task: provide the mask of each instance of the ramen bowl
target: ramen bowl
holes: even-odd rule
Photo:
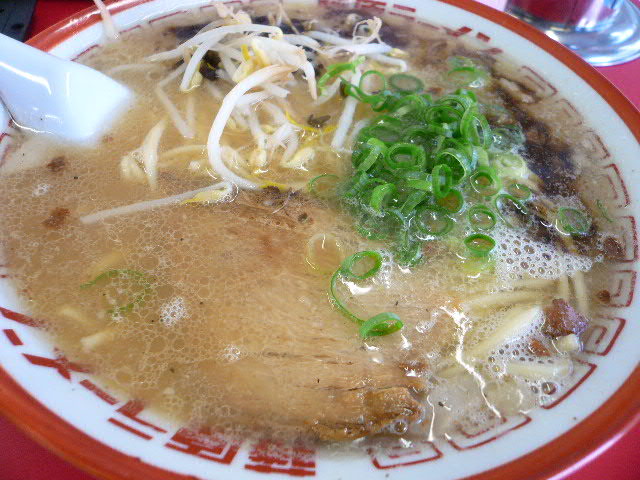
[[[504,52],[516,60],[520,76],[534,101],[563,111],[563,123],[579,132],[599,171],[596,181],[605,186],[615,209],[623,251],[604,288],[611,294],[604,312],[591,320],[569,389],[537,410],[502,418],[489,428],[471,430],[461,427],[446,438],[416,442],[409,447],[357,455],[339,455],[297,443],[276,442],[267,438],[247,441],[175,425],[147,410],[141,402],[109,390],[84,367],[69,360],[39,332],[45,319],[29,317],[11,282],[11,274],[0,257],[0,400],[1,411],[37,440],[65,458],[100,478],[207,479],[236,479],[308,477],[337,480],[341,478],[402,479],[417,478],[462,479],[518,478],[523,479],[558,478],[583,464],[623,435],[640,416],[640,373],[638,369],[640,324],[631,320],[640,314],[640,308],[634,300],[637,276],[638,250],[636,222],[640,189],[635,181],[635,164],[640,156],[640,114],[609,82],[571,52],[534,29],[502,13],[476,3],[461,0],[337,1],[322,1],[327,5],[370,8],[377,12],[404,17],[426,29],[434,29],[451,36],[468,38],[490,53]],[[103,38],[102,24],[96,10],[86,10],[52,27],[30,40],[33,46],[74,61],[98,46]],[[187,10],[204,11],[214,8],[209,1],[124,0],[111,5],[110,10],[120,31],[129,31],[162,22]],[[0,164],[12,146],[14,132],[6,112],[0,111]]]

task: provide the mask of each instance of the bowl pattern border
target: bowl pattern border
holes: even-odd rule
[[[73,381],[111,407],[114,412],[106,421],[140,439],[151,440],[157,435],[170,435],[164,447],[221,464],[232,464],[241,447],[240,443],[209,432],[195,432],[182,428],[169,432],[144,416],[144,406],[135,400],[121,401],[90,380],[86,369],[69,361],[58,351],[52,357],[28,353],[29,347],[13,324],[31,328],[41,328],[42,322],[0,306],[0,326],[5,342],[33,368],[43,368],[69,382]],[[160,479],[193,479],[150,465],[107,446],[77,429],[39,403],[4,370],[0,367],[0,404],[7,407],[6,414],[40,442],[92,473],[110,479],[128,478],[133,473]],[[480,480],[499,478],[544,478],[557,475],[569,465],[579,461],[624,433],[640,416],[639,383],[640,369],[636,368],[621,388],[599,409],[567,433],[521,458],[467,479]],[[610,351],[629,321],[618,315],[633,302],[637,276],[634,264],[638,259],[637,224],[633,215],[621,215],[620,219],[624,256],[610,280],[611,306],[616,315],[596,317],[585,337],[585,355],[605,357]],[[531,27],[482,5],[462,0],[438,0],[477,14],[513,31],[542,47],[584,78],[616,111],[636,137],[640,141],[640,114],[612,85],[587,64]],[[314,476],[317,472],[315,452],[310,447],[300,444],[283,445],[264,439],[251,445],[243,468],[264,473],[278,473],[293,476]],[[532,422],[528,415],[518,414],[482,431],[460,431],[447,441],[456,451],[470,450],[486,445]],[[591,130],[587,137],[599,166],[602,179],[610,185],[616,208],[631,206],[631,198],[618,168],[599,135]],[[436,443],[425,441],[415,448],[391,451],[380,457],[371,452],[371,464],[378,470],[394,469],[442,459],[446,455]],[[40,34],[29,42],[33,45],[48,51],[81,30],[101,20],[94,9],[88,9]],[[541,100],[560,104],[568,122],[579,128],[584,124],[581,116],[568,100],[554,98],[558,91],[537,72],[526,66],[521,68],[522,78]],[[391,1],[371,0],[356,0],[356,6],[403,17],[429,28],[443,28],[415,18],[415,8]],[[579,363],[576,382],[565,394],[544,405],[545,410],[553,408],[570,396],[597,369],[597,364],[586,360]],[[467,26],[453,30],[444,28],[445,33],[454,37],[471,36],[487,44],[487,53],[501,53],[500,49],[491,46],[491,36]],[[9,124],[0,131],[0,166],[11,147],[13,130]],[[152,0],[125,0],[109,7],[113,14]],[[345,0],[319,0],[323,5],[344,6]],[[0,280],[9,280],[5,265],[0,264]],[[148,21],[153,23],[184,12],[178,11]],[[74,60],[96,48],[96,44],[85,48]],[[208,5],[199,8],[205,10],[215,7]],[[242,3],[237,0],[225,3]]]

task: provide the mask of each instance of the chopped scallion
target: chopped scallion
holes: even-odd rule
[[[370,206],[376,211],[381,212],[383,207],[386,206],[390,198],[397,190],[396,185],[389,183],[384,183],[386,184],[376,186],[373,190],[371,196],[370,202]]]
[[[488,235],[482,234],[471,234],[464,239],[464,244],[473,256],[485,256],[489,254],[495,247],[496,243],[494,239]]]
[[[488,231],[494,228],[496,224],[496,216],[486,205],[477,205],[470,208],[467,213],[469,222],[474,229]]]
[[[145,297],[151,292],[151,281],[147,274],[136,270],[128,269],[113,269],[102,273],[90,281],[80,285],[80,289],[86,289],[97,285],[104,282],[108,282],[114,279],[119,278],[123,280],[132,282],[140,291],[134,294],[132,300],[124,305],[116,306],[107,312],[115,316],[121,316],[131,312],[137,306],[141,305],[144,301]]]
[[[509,211],[510,209],[513,213],[517,213],[523,216],[529,213],[527,208],[515,197],[509,194],[501,194],[496,196],[494,203],[495,209],[502,220],[508,227],[515,228],[515,225],[508,219]]]
[[[335,192],[338,181],[338,176],[333,174],[321,174],[311,179],[307,184],[307,188],[310,193],[321,198],[327,198],[332,196]]]
[[[563,234],[572,234],[582,235],[587,233],[591,226],[591,218],[583,212],[575,208],[569,207],[561,207],[557,209],[556,224],[556,228]]]
[[[447,194],[443,196],[436,199],[436,203],[446,211],[449,213],[455,213],[459,212],[462,208],[464,204],[464,200],[461,192],[455,189],[451,189]]]
[[[403,323],[397,315],[389,312],[378,314],[365,321],[360,318],[349,310],[338,297],[336,289],[338,279],[341,277],[348,279],[365,280],[373,276],[378,273],[382,265],[382,257],[379,252],[371,251],[361,251],[346,258],[340,267],[333,275],[330,282],[330,294],[332,302],[337,309],[344,315],[351,320],[360,325],[359,333],[362,338],[387,335],[395,332],[399,330],[403,327]],[[356,273],[354,270],[360,263],[369,260],[374,264],[363,273]]]
[[[600,199],[596,199],[596,204],[602,215],[609,223],[614,223],[614,221],[611,217],[606,207]]]
[[[337,77],[343,73],[349,71],[355,71],[356,67],[363,63],[365,61],[365,57],[362,56],[351,62],[339,63],[334,64],[327,67],[326,73],[318,80],[317,85],[321,95],[324,93],[326,84],[332,79]]]
[[[471,176],[469,182],[473,190],[477,193],[483,196],[488,197],[495,195],[501,189],[501,183],[497,175],[490,167],[484,166],[479,166]]]
[[[375,336],[382,336],[391,334],[402,329],[403,323],[395,313],[385,312],[376,315],[367,320],[360,326],[359,331],[361,337],[364,338]]]
[[[412,75],[401,73],[397,73],[399,74],[394,74],[389,77],[389,84],[395,91],[403,93],[416,93],[421,92],[424,88],[424,83],[418,78]]]
[[[426,156],[423,148],[417,145],[406,143],[396,143],[388,149],[385,156],[385,161],[387,166],[392,169],[405,169],[420,170],[424,168],[426,161]]]
[[[512,183],[507,187],[507,191],[512,195],[518,199],[522,201],[528,200],[532,194],[531,189],[527,186],[523,184],[519,183]]]
[[[452,229],[454,224],[452,218],[448,216],[446,212],[440,207],[427,205],[420,208],[417,214],[416,213],[414,225],[416,230],[416,237],[424,239],[428,239],[428,237],[439,237],[444,235]]]
[[[434,167],[432,173],[432,190],[436,198],[440,198],[446,196],[450,190],[453,184],[451,167],[443,164],[439,164]]]

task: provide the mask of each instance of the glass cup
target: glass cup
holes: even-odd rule
[[[623,63],[640,57],[640,10],[629,0],[508,0],[506,7],[507,12],[531,24],[574,51],[595,66],[605,66]]]

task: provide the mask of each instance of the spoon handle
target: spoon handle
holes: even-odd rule
[[[4,1],[0,2],[0,32],[17,40],[22,41],[26,38],[37,0],[19,0],[14,2],[10,1],[8,2]]]
[[[112,79],[101,73],[79,63],[62,59],[0,34],[0,100],[9,112],[17,125],[33,130],[54,134],[73,141],[88,141],[109,125],[117,111],[121,111],[131,98],[129,90]]]

